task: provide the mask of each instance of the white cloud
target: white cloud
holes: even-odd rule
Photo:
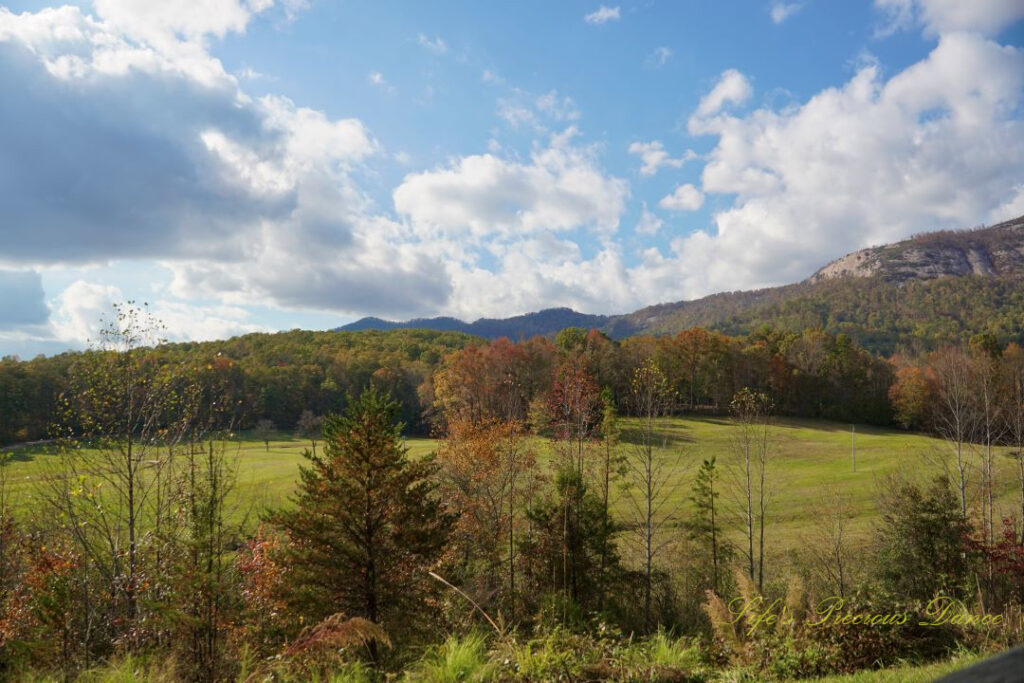
[[[369,82],[382,90],[390,94],[397,92],[397,89],[389,83],[380,71],[373,71],[368,74],[367,79]]]
[[[743,74],[734,69],[729,69],[721,74],[719,80],[711,91],[700,100],[696,113],[696,118],[704,118],[716,115],[726,104],[740,105],[746,102],[751,96],[753,91],[749,82]]]
[[[784,22],[790,17],[803,8],[803,2],[774,2],[770,8],[770,15],[773,23],[780,24]]]
[[[200,42],[147,41],[129,37],[107,23],[72,8],[17,15],[0,8],[0,90],[22,93],[0,107],[0,147],[11,153],[0,155],[0,174],[17,180],[0,186],[8,239],[0,264],[96,263],[117,259],[160,259],[173,273],[173,293],[228,302],[351,312],[419,313],[441,305],[451,288],[441,263],[420,253],[400,226],[376,214],[371,200],[352,177],[367,159],[379,154],[379,146],[359,119],[335,119],[276,95],[251,99]],[[83,329],[73,314],[68,324]]]
[[[882,35],[888,35],[895,31],[908,29],[919,23],[929,35],[939,35],[959,31],[969,31],[992,35],[1024,18],[1024,4],[1018,0],[875,0],[875,6],[886,15],[887,23],[878,31]]]
[[[76,280],[57,296],[57,303],[53,321],[54,334],[59,339],[71,342],[86,343],[99,343],[100,333],[106,322],[110,320],[114,304],[125,300],[121,290],[116,287]]]
[[[693,211],[697,210],[703,206],[704,200],[704,196],[702,192],[691,184],[683,184],[677,186],[671,194],[664,197],[659,201],[659,206],[665,209],[676,211]]]
[[[165,327],[159,333],[159,337],[172,341],[202,341],[228,338],[235,335],[271,330],[265,326],[248,322],[249,313],[244,308],[221,305],[200,306],[178,301],[159,299],[145,307],[150,316]],[[53,338],[75,345],[96,344],[100,342],[101,332],[114,316],[113,304],[124,302],[124,293],[115,286],[99,284],[78,279],[58,294],[50,332]]]
[[[438,36],[432,39],[421,32],[418,36],[418,41],[421,46],[430,51],[440,55],[448,52],[448,46],[442,38]]]
[[[997,223],[1019,217],[1024,215],[1024,182],[1015,187],[1011,194],[1004,203],[989,212],[988,219],[989,223]]]
[[[620,9],[618,6],[612,7],[601,5],[598,9],[584,16],[584,21],[590,24],[597,25],[603,24],[609,21],[616,21],[620,19]]]
[[[641,217],[634,229],[636,233],[643,235],[653,235],[657,233],[664,224],[664,221],[655,214],[649,211],[645,203],[643,206]]]
[[[757,286],[801,279],[835,256],[866,246],[901,239],[915,232],[972,225],[1006,202],[1010,202],[1024,172],[1024,125],[1018,115],[1024,83],[1024,54],[1018,49],[998,45],[973,34],[945,35],[927,58],[884,81],[875,66],[864,66],[845,86],[823,90],[802,105],[781,110],[760,109],[742,117],[725,116],[700,122],[700,129],[719,137],[701,177],[704,191],[736,196],[733,206],[715,215],[717,232],[687,238],[682,252],[699,255],[708,263],[707,289]],[[716,274],[716,265],[729,262],[729,271]]]
[[[259,80],[267,78],[267,75],[250,67],[246,67],[236,72],[238,78],[246,80]]]
[[[559,304],[597,313],[802,278],[833,256],[931,228],[960,227],[1023,210],[1024,140],[1020,113],[1024,68],[1021,51],[966,33],[943,35],[929,57],[886,80],[876,64],[862,63],[853,79],[784,108],[737,109],[752,99],[752,85],[738,70],[725,71],[688,121],[691,133],[713,136],[699,185],[680,185],[660,204],[671,211],[695,211],[710,193],[717,209],[708,225],[702,213],[676,214],[670,226],[680,234],[668,246],[644,248],[637,264],[622,255],[634,237],[668,232],[661,218],[644,206],[628,237],[618,232],[630,194],[629,184],[602,167],[599,147],[580,144],[573,123],[582,117],[573,100],[559,93],[532,94],[487,77],[507,95],[499,107],[506,120],[539,138],[528,155],[488,141],[489,153],[463,155],[435,168],[408,174],[392,193],[395,212],[379,208],[361,185],[368,164],[387,157],[363,122],[299,106],[283,97],[252,98],[205,48],[221,32],[242,31],[263,3],[238,3],[245,17],[176,18],[129,31],[74,7],[17,15],[0,9],[0,91],[20,94],[0,107],[0,168],[6,240],[0,265],[25,271],[38,265],[124,260],[158,261],[173,273],[170,297],[153,305],[189,339],[254,329],[240,307],[253,305],[397,316],[449,313],[465,316],[506,315]],[[90,336],[92,315],[122,293],[106,285],[79,281],[59,296],[52,317],[69,339]],[[681,166],[696,154],[671,155],[660,141],[637,140],[628,150],[641,160],[641,175]],[[145,18],[128,11],[119,21],[127,25]],[[35,279],[20,277],[36,299]],[[38,306],[20,319],[41,319]],[[184,302],[196,299],[218,303],[207,307]]]
[[[468,234],[478,237],[495,234],[509,236],[524,235],[544,231],[564,231],[581,228],[607,234],[616,231],[629,191],[626,181],[605,175],[597,165],[593,150],[570,144],[576,129],[571,128],[561,134],[553,136],[549,146],[535,150],[528,163],[513,162],[488,154],[463,157],[447,167],[408,175],[393,193],[396,210],[408,218],[418,234]]]
[[[529,127],[540,133],[548,133],[550,124],[557,124],[578,121],[581,115],[572,97],[560,95],[555,89],[545,94],[537,95],[518,88],[512,88],[510,96],[498,99],[498,116],[513,128]]]
[[[692,150],[687,150],[682,157],[676,158],[671,157],[660,141],[655,140],[648,142],[632,142],[628,148],[628,153],[640,156],[643,165],[640,171],[642,175],[649,176],[655,175],[661,167],[681,168],[686,162],[698,158]]]
[[[672,50],[665,46],[660,46],[655,48],[645,61],[646,65],[653,68],[659,68],[665,65],[674,54]]]
[[[206,0],[202,3],[191,0],[165,0],[155,3],[148,0],[94,0],[93,4],[100,19],[126,35],[152,42],[164,43],[177,38],[194,39],[210,34],[222,38],[227,32],[243,32],[252,16],[266,10],[273,4],[271,0],[257,0],[246,2],[235,0]]]
[[[596,254],[588,256],[541,231],[503,242],[496,267],[481,268],[473,259],[448,265],[454,292],[444,312],[469,318],[481,315],[503,316],[563,304],[588,312],[627,311],[656,302],[690,299],[718,291],[766,286],[800,280],[831,259],[867,245],[894,241],[925,230],[974,225],[987,215],[993,221],[1023,212],[1024,127],[1018,117],[1024,76],[1021,50],[996,45],[975,35],[944,36],[929,57],[884,81],[875,66],[865,65],[847,84],[822,91],[805,102],[777,111],[763,107],[740,117],[723,115],[702,122],[718,140],[703,175],[703,190],[735,198],[730,206],[714,214],[712,226],[679,226],[699,230],[673,238],[667,250],[645,249],[640,263],[627,266],[617,241],[603,240]],[[662,224],[645,209],[635,230],[640,236]],[[450,191],[460,197],[461,186]]]

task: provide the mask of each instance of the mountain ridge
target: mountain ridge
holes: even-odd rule
[[[567,327],[597,329],[619,339],[640,334],[671,333],[697,325],[730,334],[749,333],[764,323],[783,328],[816,327],[849,334],[880,351],[890,351],[924,336],[923,329],[938,330],[939,340],[956,338],[956,332],[981,325],[1012,339],[1024,341],[1024,295],[1018,292],[1024,279],[1024,215],[990,227],[923,233],[895,243],[858,250],[828,263],[802,282],[753,290],[722,292],[687,301],[659,303],[619,315],[584,314],[569,308],[552,308],[503,319],[481,318],[469,323],[451,317],[421,318],[398,323],[369,317],[335,329],[342,331],[370,329],[426,329],[464,332],[487,338],[551,335]],[[879,321],[884,319],[893,339],[877,340]]]

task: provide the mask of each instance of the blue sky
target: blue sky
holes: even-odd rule
[[[255,330],[332,327],[362,316],[506,316],[558,305],[596,313],[624,312],[649,304],[799,280],[846,252],[927,230],[990,223],[1024,213],[1024,6],[1017,0],[876,0],[872,2],[391,2],[361,3],[293,0],[99,1],[62,6],[23,2],[0,7],[0,282],[0,354],[32,355],[86,346],[113,300],[146,300],[177,340],[217,338]]]

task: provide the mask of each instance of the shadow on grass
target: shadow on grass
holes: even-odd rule
[[[663,426],[656,426],[652,435],[653,447],[660,449],[669,449],[675,446],[697,442],[694,437],[684,434],[673,433],[675,428],[666,428]],[[643,433],[640,428],[632,427],[622,429],[620,440],[621,443],[636,446],[642,445]]]

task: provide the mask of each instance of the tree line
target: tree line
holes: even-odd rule
[[[225,341],[196,343],[160,343],[147,351],[150,362],[164,367],[216,375],[232,408],[218,427],[293,431],[308,410],[315,417],[343,408],[348,397],[370,384],[391,394],[399,403],[400,415],[409,433],[428,434],[437,426],[447,396],[434,385],[452,381],[456,373],[471,374],[473,382],[484,384],[505,381],[488,375],[499,356],[515,357],[520,405],[518,412],[525,415],[530,401],[550,384],[550,370],[560,353],[577,349],[587,357],[599,384],[621,399],[628,395],[632,372],[645,358],[655,359],[681,398],[670,410],[726,412],[735,392],[746,385],[770,393],[780,414],[884,425],[893,420],[887,392],[893,379],[894,365],[858,347],[849,337],[810,330],[797,334],[767,328],[737,338],[695,327],[672,336],[629,338],[619,343],[596,331],[568,328],[551,340],[540,336],[516,343],[503,339],[490,343],[459,333],[406,330],[383,332],[293,332],[246,335]],[[0,445],[48,439],[59,396],[68,391],[72,375],[93,363],[98,351],[92,350],[22,361],[9,356],[0,361]],[[455,366],[445,360],[456,350],[464,350]]]

